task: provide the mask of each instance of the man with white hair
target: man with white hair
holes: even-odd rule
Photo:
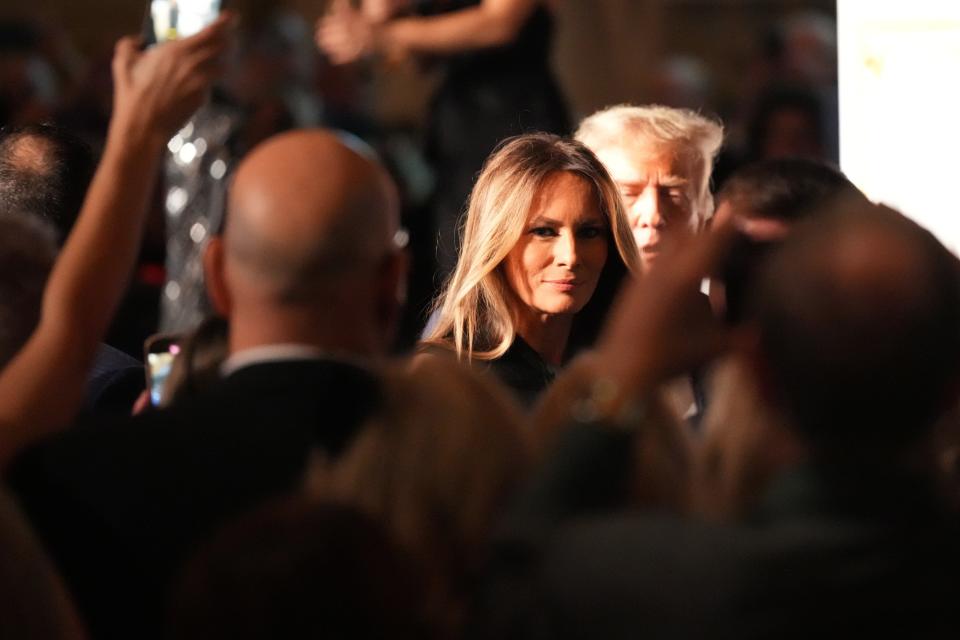
[[[618,187],[639,251],[642,270],[648,272],[660,253],[664,236],[675,229],[686,227],[699,232],[713,213],[713,199],[710,189],[710,181],[714,160],[723,141],[723,129],[719,123],[690,110],[656,105],[638,106],[623,104],[601,110],[583,119],[574,137],[589,147],[603,164]],[[666,388],[669,401],[678,415],[696,424],[704,410],[705,399],[698,371],[669,382]],[[693,311],[707,317],[710,312],[707,298],[703,296],[702,305]]]
[[[632,226],[644,269],[649,269],[660,251],[662,236],[673,228],[688,226],[698,230],[713,213],[713,201],[709,186],[714,159],[723,141],[723,130],[720,124],[692,111],[656,105],[638,106],[623,104],[601,110],[584,119],[575,133],[575,138],[588,146],[602,162],[619,188],[627,214]]]

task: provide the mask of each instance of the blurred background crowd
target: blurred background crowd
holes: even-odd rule
[[[171,161],[166,181],[158,187],[137,274],[107,342],[140,359],[145,338],[157,330],[176,331],[195,325],[205,311],[196,248],[215,227],[222,208],[222,190],[189,177],[203,171],[222,178],[245,151],[272,134],[294,127],[327,126],[352,133],[378,150],[402,190],[404,225],[409,229],[414,259],[408,316],[401,331],[400,345],[412,344],[423,325],[427,306],[456,257],[437,210],[448,209],[447,220],[460,213],[471,182],[493,143],[480,144],[459,175],[450,175],[451,154],[463,153],[472,140],[454,138],[451,151],[431,143],[443,111],[432,107],[451,61],[441,56],[366,59],[347,65],[336,65],[314,44],[314,22],[328,10],[328,3],[303,0],[234,0],[229,4],[241,15],[239,40],[214,103],[173,150],[199,136],[207,156],[191,163]],[[753,160],[794,155],[838,161],[835,6],[831,0],[598,0],[555,2],[547,49],[565,113],[550,120],[555,133],[572,133],[572,125],[599,108],[618,103],[654,103],[697,110],[724,122],[726,140],[713,174],[715,189],[735,167]],[[102,146],[111,107],[110,55],[118,36],[141,31],[147,4],[114,0],[79,3],[40,0],[0,7],[0,126],[52,121],[78,134],[97,152]],[[487,131],[494,141],[521,130]],[[479,81],[469,67],[461,84]],[[520,124],[529,129],[548,129],[535,121]]]

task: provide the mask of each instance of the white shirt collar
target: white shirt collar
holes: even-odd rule
[[[238,370],[253,365],[268,362],[277,362],[297,360],[315,360],[327,358],[331,354],[313,346],[300,344],[289,343],[260,346],[245,349],[229,356],[222,364],[220,368],[221,375],[225,377],[234,373]]]

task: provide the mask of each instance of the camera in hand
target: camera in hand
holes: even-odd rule
[[[149,0],[146,15],[143,35],[147,44],[154,44],[188,37],[200,31],[215,20],[223,7],[223,0]]]

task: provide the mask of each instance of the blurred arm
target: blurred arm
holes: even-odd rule
[[[538,0],[484,0],[478,5],[435,16],[399,18],[380,23],[369,20],[359,11],[352,9],[346,1],[334,1],[330,11],[318,24],[316,36],[318,44],[336,64],[348,63],[369,54],[380,52],[394,58],[414,54],[447,55],[472,50],[500,46],[512,42],[538,4]]]
[[[54,267],[45,290],[40,323],[28,341],[0,375],[0,464],[5,464],[20,448],[71,421],[82,401],[87,376],[97,348],[112,319],[130,277],[137,255],[147,210],[166,140],[200,105],[213,78],[219,73],[217,58],[226,46],[230,17],[225,16],[196,36],[139,52],[135,40],[127,37],[118,43],[113,62],[115,89],[114,108],[103,157],[94,177],[75,226]]]
[[[537,5],[536,0],[484,0],[479,5],[432,17],[397,19],[384,26],[384,38],[387,50],[394,47],[417,54],[448,54],[475,49],[499,46],[512,42]]]

